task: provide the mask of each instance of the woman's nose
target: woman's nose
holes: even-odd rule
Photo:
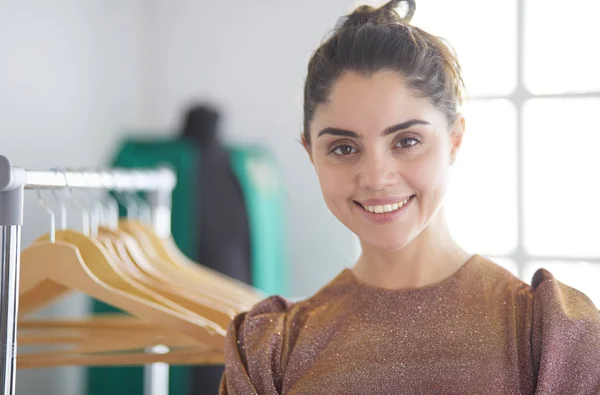
[[[374,190],[382,190],[389,186],[394,185],[397,181],[397,173],[396,164],[394,158],[389,155],[383,154],[379,154],[365,157],[359,171],[359,186],[362,188]]]

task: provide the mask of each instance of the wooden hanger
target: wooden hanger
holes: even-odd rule
[[[185,281],[189,283],[189,276],[194,275],[189,272],[188,268],[179,266],[166,255],[157,252],[160,247],[160,243],[151,242],[152,240],[145,231],[142,231],[142,227],[138,221],[123,219],[119,222],[119,228],[137,240],[145,246],[152,246],[150,249],[155,252],[154,261],[159,263],[166,270],[179,269],[178,273],[186,273]],[[228,294],[222,289],[228,285],[224,285],[223,280],[226,276],[221,275],[220,277],[211,279],[212,281],[205,276],[198,278],[194,278],[194,285],[197,289],[201,285],[208,288],[209,291],[215,291],[210,295],[219,297],[223,302],[237,304],[239,300],[235,295],[236,291]]]
[[[134,365],[157,362],[167,362],[171,364],[215,364],[224,362],[223,350],[208,346],[175,333],[152,325],[136,318],[119,314],[109,314],[99,317],[59,321],[49,320],[26,320],[21,323],[18,341],[19,347],[37,345],[52,346],[61,348],[39,352],[29,353],[20,351],[17,363],[19,369],[74,365],[98,366],[113,365]],[[168,354],[155,354],[144,351],[158,344],[169,347]],[[50,334],[46,333],[47,328],[53,329]]]
[[[203,304],[208,305],[210,299],[217,306],[223,310],[228,312],[230,319],[238,312],[248,309],[248,304],[232,295],[229,295],[219,287],[219,283],[211,282],[207,282],[206,277],[201,279],[191,276],[189,272],[175,267],[160,258],[154,259],[143,259],[140,255],[142,250],[136,242],[140,238],[145,237],[138,234],[127,233],[125,234],[120,234],[132,256],[133,260],[145,264],[139,267],[158,281],[170,283],[176,288],[170,287],[171,291],[174,289],[183,294],[188,298],[204,300]]]
[[[151,294],[154,300],[170,308],[185,313],[190,311],[226,328],[230,320],[241,310],[234,308],[238,306],[228,306],[224,303],[220,303],[208,298],[188,293],[182,297],[178,295],[185,292],[185,288],[176,283],[169,286],[160,271],[156,271],[154,266],[146,260],[145,256],[132,240],[128,239],[131,253],[136,259],[137,265],[130,260],[130,256],[125,252],[125,248],[117,233],[102,227],[97,238],[110,256],[109,262],[114,270],[122,277],[129,277],[127,281],[133,283],[135,287],[147,294]],[[22,315],[39,308],[66,293],[67,289],[55,283],[45,282],[34,293],[22,291],[29,287],[23,283],[21,296],[24,307],[20,310]],[[137,267],[142,266],[146,271],[151,270],[158,280],[152,281],[151,277],[145,276]],[[41,240],[46,240],[48,236],[44,236]],[[21,281],[26,281],[28,277],[24,277]],[[130,237],[126,235],[121,237]]]
[[[259,290],[239,281],[203,266],[190,260],[177,249],[170,238],[162,239],[149,227],[138,221],[122,219],[119,226],[140,239],[145,238],[150,241],[156,251],[162,260],[172,266],[182,270],[191,278],[199,284],[209,287],[210,292],[227,298],[242,302],[242,311],[250,308],[265,297]]]
[[[178,333],[159,328],[151,328],[140,331],[132,330],[119,326],[114,328],[98,327],[90,327],[82,329],[66,328],[59,328],[55,327],[50,331],[46,330],[20,331],[18,339],[19,347],[34,346],[42,346],[61,347],[55,353],[90,352],[101,352],[144,349],[158,345],[163,345],[170,348],[195,347],[203,346],[210,350],[215,348],[184,337]]]
[[[224,355],[222,351],[206,351],[203,349],[191,349],[174,350],[164,354],[139,352],[127,353],[97,354],[71,354],[59,356],[30,354],[17,354],[17,369],[43,368],[66,366],[135,366],[161,362],[171,365],[219,365],[224,363]]]
[[[179,271],[167,266],[148,259],[144,251],[139,246],[136,239],[125,233],[118,231],[111,231],[106,228],[101,228],[102,236],[112,235],[121,239],[126,246],[128,253],[137,266],[141,268],[146,274],[162,284],[166,279],[170,279],[173,286],[163,290],[167,292],[175,290],[183,296],[184,300],[175,301],[184,307],[226,327],[227,323],[235,314],[249,309],[263,297],[257,291],[250,295],[245,290],[253,288],[216,272],[216,276],[208,269],[196,264],[190,267],[185,264],[177,264],[183,269]],[[22,293],[20,297],[20,312],[21,316],[38,309],[64,295],[68,292],[66,288],[58,284],[50,282],[43,282],[37,285],[36,294]],[[147,228],[131,222],[121,221],[125,228],[134,229],[144,229],[144,233],[157,236]],[[110,241],[120,250],[120,259],[128,263],[124,254],[122,246],[119,241],[114,240]],[[103,247],[113,252],[105,238]],[[161,241],[156,237],[154,245],[160,245]],[[49,236],[41,236],[38,240],[47,240]],[[27,286],[22,278],[22,288]],[[231,282],[221,281],[223,278],[231,280]],[[119,261],[111,254],[114,262]],[[185,299],[194,301],[191,305]],[[138,236],[143,232],[137,231]],[[160,254],[163,259],[165,254]]]
[[[211,320],[210,314],[201,317],[197,312],[189,310],[184,306],[173,301],[156,292],[129,275],[125,266],[116,252],[109,238],[99,235],[98,238],[102,243],[102,247],[109,258],[106,262],[110,267],[100,272],[100,277],[105,273],[109,272],[121,278],[121,284],[125,284],[128,292],[133,293],[155,303],[162,305],[167,308],[177,311],[182,314],[186,315],[192,319],[206,319]],[[47,282],[42,283],[41,294],[37,288],[29,292],[30,286],[24,282],[32,277],[22,276],[21,295],[26,304],[23,314],[51,302],[55,298],[64,294],[69,290],[55,283]],[[67,240],[78,245],[83,242],[89,245],[90,241],[87,237],[80,234],[73,239],[73,233],[61,233],[60,231],[56,237],[59,241],[67,234]],[[226,322],[221,314],[219,325],[223,331],[229,321],[229,316]],[[52,292],[48,291],[50,288]]]
[[[175,268],[166,269],[159,264],[146,258],[136,244],[126,235],[121,235],[116,231],[101,227],[100,234],[111,239],[115,245],[119,255],[125,263],[128,274],[156,293],[184,308],[210,320],[226,329],[231,320],[240,310],[235,306],[231,306],[218,299],[204,297],[186,288],[175,274],[182,276]]]
[[[53,282],[70,289],[77,289],[99,300],[171,330],[175,331],[205,344],[222,347],[224,342],[224,329],[202,317],[193,318],[170,309],[159,303],[147,299],[143,292],[130,284],[113,269],[105,252],[92,240],[83,235],[73,231],[64,230],[56,232],[57,243],[38,242],[22,251],[21,262],[22,293],[25,294],[44,282]]]
[[[245,297],[247,296],[265,298],[261,291],[247,284],[206,267],[187,258],[176,246],[171,238],[162,238],[158,236],[152,228],[139,221],[126,219],[120,220],[120,226],[131,233],[147,239],[153,245],[154,249],[161,258],[176,267],[183,269],[189,269],[194,272],[199,273],[219,282],[223,281],[225,287],[229,289],[233,294]]]
[[[51,319],[27,318],[19,321],[19,329],[29,330],[50,329],[48,328],[67,329],[71,328],[78,330],[88,328],[117,328],[122,327],[125,329],[139,330],[151,327],[156,329],[156,326],[152,323],[124,313],[116,312],[110,312],[108,313],[101,313],[91,316],[80,318],[72,318],[60,320]]]
[[[144,339],[153,339],[147,343],[151,345],[160,344],[171,346],[188,346],[199,345],[198,341],[190,339],[170,330],[156,326],[153,322],[144,321],[139,318],[119,313],[120,314],[105,314],[75,319],[23,319],[18,322],[18,346],[45,345],[100,345],[109,351],[117,342],[135,345],[137,341],[147,341]]]

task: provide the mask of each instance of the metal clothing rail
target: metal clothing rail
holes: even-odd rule
[[[14,395],[16,383],[16,329],[18,313],[18,288],[21,242],[21,229],[23,222],[24,189],[67,188],[95,188],[119,191],[146,191],[151,210],[152,224],[159,235],[164,237],[170,235],[171,219],[171,195],[176,183],[175,174],[168,168],[137,170],[118,169],[99,171],[34,171],[12,166],[11,162],[4,156],[0,155],[0,341],[0,395]],[[145,395],[168,395],[168,364],[154,364],[146,367],[145,374]]]

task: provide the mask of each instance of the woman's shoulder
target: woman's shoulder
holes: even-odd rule
[[[482,255],[471,268],[467,281],[476,295],[482,295],[482,303],[499,306],[506,312],[507,321],[516,332],[518,342],[523,348],[522,361],[528,361],[522,368],[531,370],[537,393],[563,393],[600,394],[600,312],[590,298],[579,290],[561,282],[547,269],[538,269],[532,277],[530,283],[524,282],[508,270]]]
[[[253,305],[249,310],[241,313],[238,315],[244,316],[245,319],[252,319],[257,317],[274,315],[285,314],[294,304],[294,302],[284,296],[278,295],[272,295],[267,297]]]
[[[530,292],[540,303],[545,302],[547,306],[550,303],[557,303],[564,312],[573,317],[590,315],[595,318],[599,313],[598,309],[587,295],[579,290],[563,283],[558,279],[547,269],[540,268],[533,275],[531,281]]]
[[[492,284],[496,287],[504,289],[517,298],[518,303],[526,303],[532,308],[537,309],[546,316],[567,317],[571,319],[584,318],[594,321],[600,320],[600,312],[598,308],[586,294],[579,290],[563,283],[548,270],[543,268],[538,269],[532,277],[530,283],[524,282],[508,270],[488,258],[480,256],[477,274],[486,285]]]
[[[538,269],[532,277],[530,284],[526,284],[508,271],[489,260],[482,267],[489,278],[498,281],[497,286],[505,288],[505,295],[514,300],[516,312],[524,322],[525,336],[529,353],[538,393],[572,393],[577,387],[577,393],[596,394],[600,389],[600,312],[590,298],[582,292],[561,282],[547,269]]]
[[[281,357],[283,335],[285,324],[285,315],[292,303],[281,296],[275,295],[266,298],[255,304],[250,310],[237,314],[230,323],[228,327],[225,342],[225,373],[221,379],[220,394],[234,394],[279,393],[276,387],[284,375],[278,362]]]
[[[247,311],[237,314],[230,323],[227,332],[225,344],[225,373],[222,378],[220,394],[233,393],[280,393],[285,367],[284,361],[298,336],[303,325],[303,321],[313,312],[319,309],[335,292],[343,282],[344,272],[343,272],[311,297],[306,299],[294,301],[280,295],[270,296],[258,302]]]
[[[528,291],[531,296],[534,328],[549,333],[554,330],[561,333],[566,337],[587,337],[593,342],[600,357],[600,311],[591,299],[583,292],[559,281],[549,270],[542,268],[536,271],[532,277],[531,284]]]
[[[600,389],[600,311],[584,293],[557,280],[549,270],[539,268],[533,276],[530,290],[532,297],[531,352],[534,372],[537,373],[537,388],[539,392],[570,393],[576,384],[579,393],[598,393]]]

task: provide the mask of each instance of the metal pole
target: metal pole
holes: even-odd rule
[[[116,169],[100,171],[42,171],[26,170],[16,167],[12,167],[12,171],[16,174],[23,174],[23,177],[19,177],[27,189],[35,189],[65,187],[74,188],[107,188],[116,190],[145,191],[170,191],[174,188],[176,180],[174,173],[170,170],[166,168],[139,170]],[[0,155],[0,166],[2,159],[7,159]]]
[[[0,360],[1,393],[4,395],[14,395],[16,387],[16,353],[17,349],[16,336],[16,327],[18,311],[18,287],[19,269],[20,249],[21,225],[6,226],[2,225],[0,228],[0,254],[1,258],[0,289],[0,337],[2,353]]]
[[[22,170],[15,171],[7,158],[0,156],[0,305],[0,347],[2,354],[0,358],[0,395],[14,395],[16,390],[16,359],[17,347],[16,330],[18,311],[19,266],[21,243],[21,228],[23,221],[23,206],[24,202],[23,183],[26,173]]]
[[[144,366],[144,395],[169,395],[169,367],[168,363],[158,362],[150,364]],[[147,352],[152,353],[164,353],[168,352],[168,348],[165,346],[156,346],[148,349]]]
[[[19,266],[21,243],[21,228],[23,220],[23,187],[24,171],[14,171],[8,159],[0,156],[0,285],[0,346],[2,354],[0,358],[0,394],[5,395],[14,395],[16,390],[16,355],[17,349],[16,328],[18,313]]]

